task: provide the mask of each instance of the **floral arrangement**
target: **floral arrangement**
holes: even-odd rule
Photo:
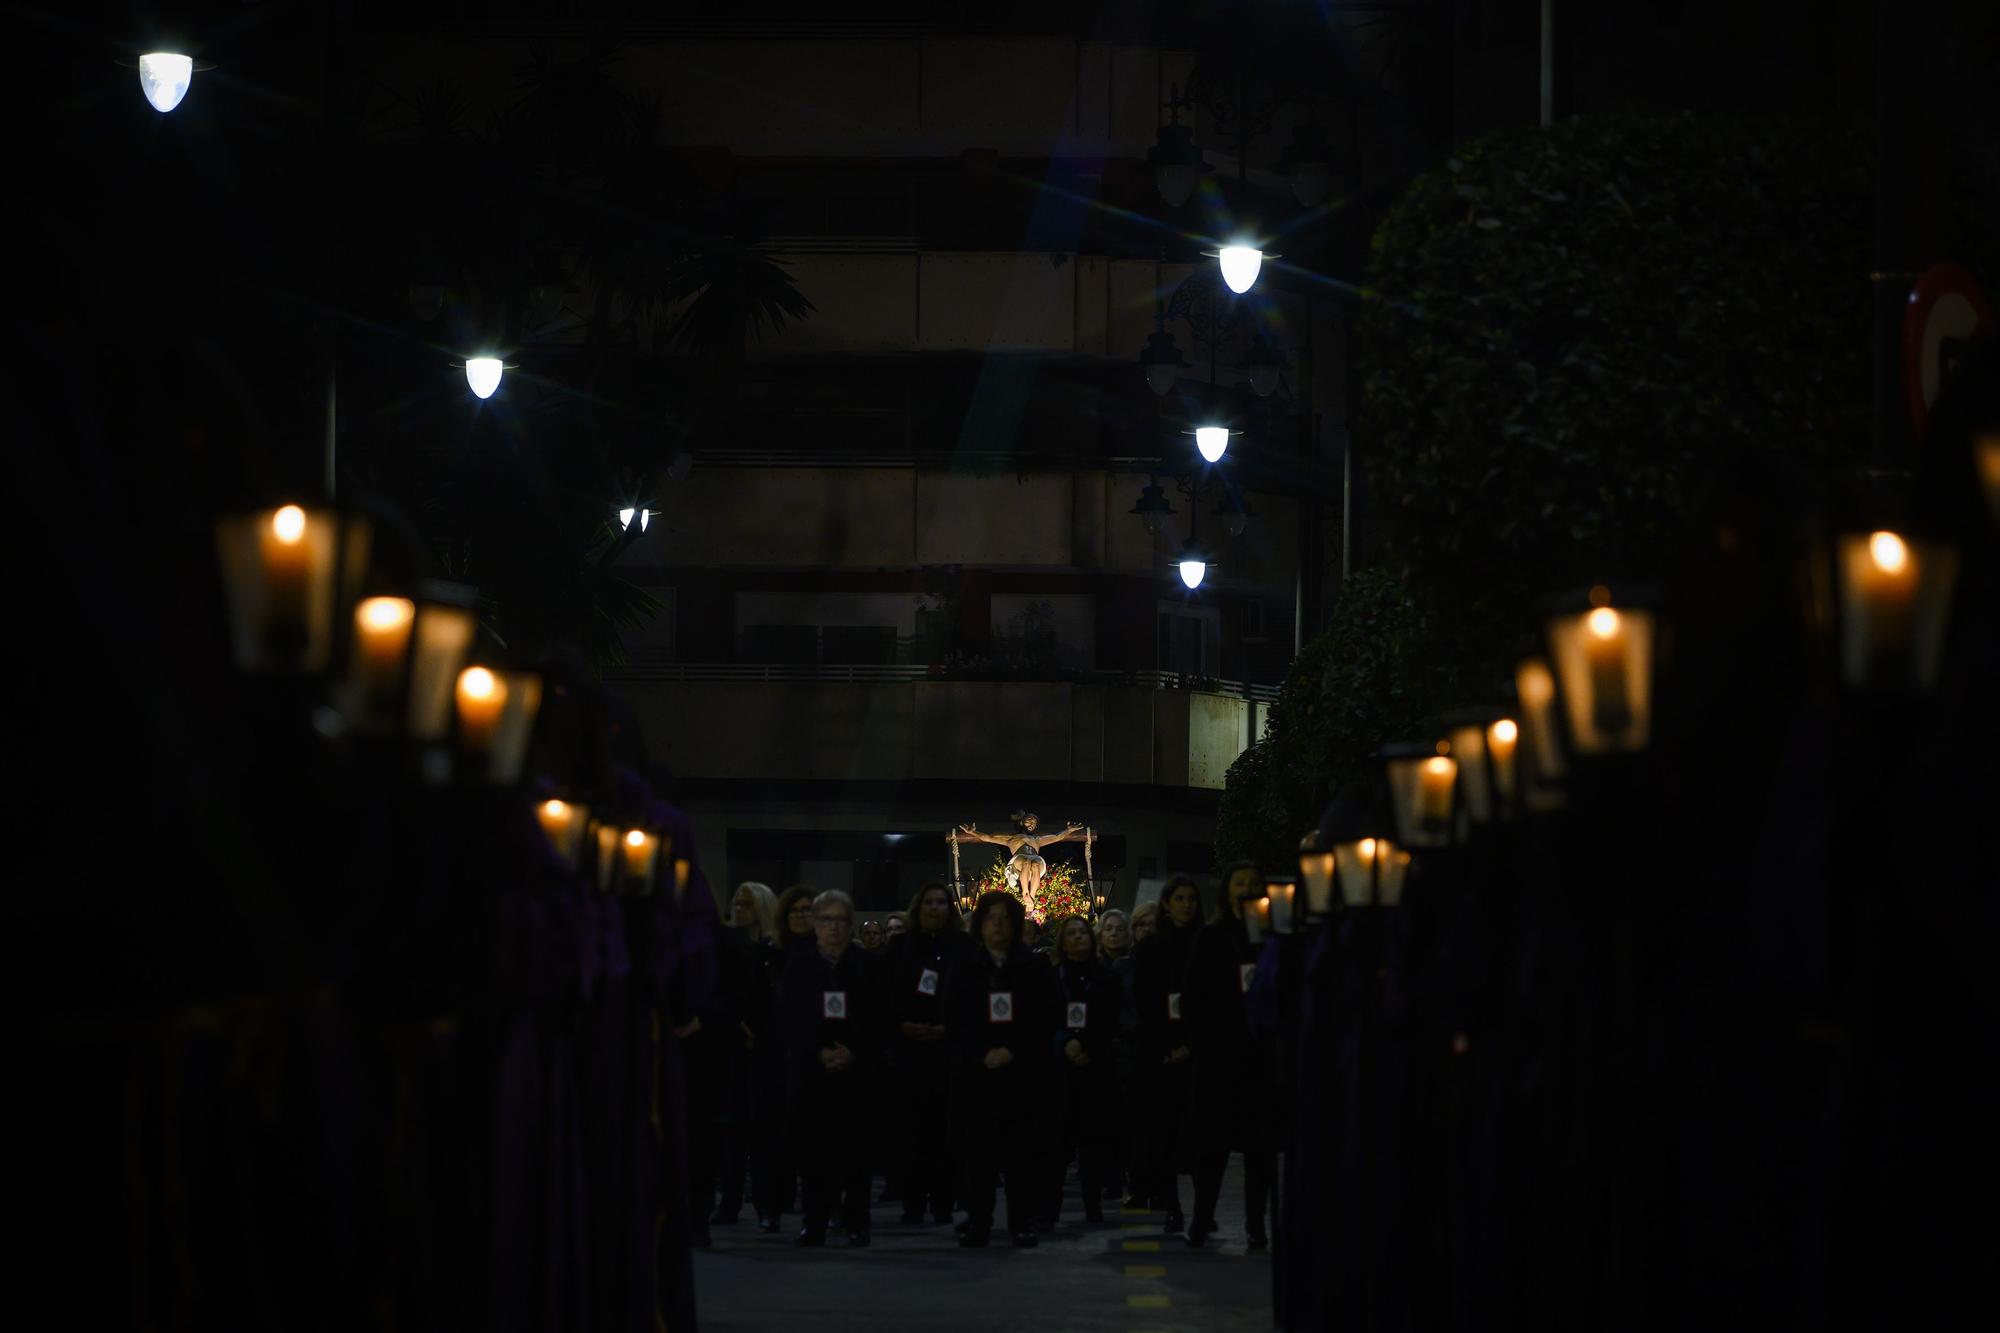
[[[1028,917],[1040,925],[1074,914],[1088,917],[1092,915],[1092,898],[1087,884],[1079,880],[1074,866],[1051,862],[1039,891],[1031,897],[1025,894],[1007,860],[999,859],[969,889],[973,900],[991,890],[1005,892],[1022,901]]]

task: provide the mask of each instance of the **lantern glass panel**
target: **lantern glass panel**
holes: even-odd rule
[[[1518,722],[1512,718],[1500,718],[1485,728],[1484,748],[1487,756],[1496,811],[1511,811],[1517,807],[1520,782],[1519,766],[1520,730]]]
[[[594,825],[596,883],[599,891],[610,891],[619,866],[620,856],[620,838],[625,830],[614,824],[600,822]]]
[[[416,610],[415,602],[403,597],[377,596],[364,599],[355,607],[345,690],[345,710],[359,725],[371,727],[392,726],[397,718],[407,676]]]
[[[1556,726],[1554,673],[1543,658],[1527,658],[1516,667],[1516,687],[1522,711],[1523,739],[1529,752],[1528,773],[1540,786],[1551,787],[1559,784],[1565,775],[1566,767]]]
[[[618,836],[619,878],[621,889],[643,896],[650,893],[654,884],[654,877],[662,857],[662,836],[637,826],[623,830]]]
[[[416,608],[414,653],[410,668],[408,727],[415,740],[434,742],[444,740],[450,726],[454,684],[476,633],[476,618],[469,608],[426,602]]]
[[[1242,914],[1249,942],[1259,945],[1272,930],[1272,903],[1267,897],[1245,899],[1242,903]]]
[[[1376,896],[1376,878],[1380,857],[1389,845],[1385,839],[1365,838],[1356,841],[1337,844],[1335,852],[1342,902],[1350,908],[1372,906]]]
[[[1980,481],[1992,520],[1996,526],[2000,526],[2000,433],[1980,436],[1974,443],[1974,458]]]
[[[1306,909],[1309,919],[1322,918],[1331,913],[1333,902],[1333,886],[1336,869],[1336,852],[1309,847],[1302,849],[1300,859],[1301,875],[1306,895]]]
[[[1463,814],[1475,823],[1489,822],[1495,814],[1495,793],[1486,742],[1487,727],[1477,724],[1454,726],[1447,735],[1453,757],[1457,760],[1460,789],[1464,803]]]
[[[1449,845],[1453,835],[1458,765],[1449,755],[1434,752],[1390,756],[1385,762],[1399,840],[1410,846],[1429,847]]]
[[[1841,616],[1840,648],[1843,677],[1850,688],[1886,691],[1925,690],[1934,684],[1942,655],[1957,564],[1956,553],[1944,547],[1907,539],[1890,531],[1849,535],[1838,542],[1836,569]]]
[[[573,870],[579,866],[583,849],[585,834],[590,823],[588,806],[557,799],[548,799],[537,805],[536,812],[538,823],[560,857]]]
[[[369,558],[370,528],[365,519],[343,517],[333,510],[287,506],[221,519],[215,529],[218,559],[225,582],[235,660],[243,671],[265,673],[312,673],[326,670],[333,660],[337,631],[336,610],[359,586]]]
[[[1650,611],[1601,605],[1586,611],[1553,617],[1546,626],[1550,655],[1558,680],[1570,739],[1578,754],[1597,755],[1643,750],[1649,742],[1655,620]]]
[[[1407,879],[1408,871],[1412,861],[1412,852],[1390,846],[1382,854],[1380,870],[1380,901],[1384,907],[1395,907],[1399,905]]]
[[[1265,887],[1265,893],[1270,905],[1270,922],[1273,932],[1282,935],[1293,934],[1295,927],[1298,885],[1294,880],[1286,878],[1268,880]]]

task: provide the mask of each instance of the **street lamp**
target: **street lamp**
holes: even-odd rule
[[[1258,398],[1268,398],[1277,390],[1282,374],[1283,362],[1266,339],[1260,335],[1255,338],[1241,366],[1247,377],[1252,391]]]
[[[182,101],[189,90],[196,67],[192,58],[186,54],[160,51],[140,55],[136,64],[143,95],[155,110],[163,114],[173,111]]]
[[[1934,684],[1941,659],[1958,559],[1950,548],[1889,530],[1845,534],[1836,541],[1836,573],[1841,621],[1840,658],[1843,678],[1850,688],[1873,692],[1925,691]]]
[[[1153,166],[1156,189],[1169,206],[1178,208],[1187,202],[1201,176],[1213,170],[1193,142],[1193,128],[1175,122],[1159,127],[1156,145],[1148,151],[1148,160]]]
[[[1654,662],[1655,618],[1651,611],[1633,607],[1613,608],[1609,590],[1600,584],[1587,593],[1587,605],[1550,616],[1545,627],[1550,660],[1562,699],[1570,744],[1578,755],[1642,752],[1649,743]]]
[[[1189,591],[1198,590],[1212,561],[1195,536],[1191,535],[1184,544],[1177,565],[1178,572],[1182,582]]]
[[[1220,521],[1227,535],[1233,538],[1241,536],[1246,529],[1251,513],[1238,494],[1225,484],[1222,495],[1212,512]]]
[[[500,358],[491,356],[469,357],[464,363],[464,371],[468,386],[476,397],[482,400],[488,399],[497,391],[506,368]]]
[[[1266,254],[1259,248],[1245,243],[1237,243],[1222,247],[1217,253],[1222,279],[1231,291],[1239,295],[1247,293],[1257,280]]]
[[[1184,433],[1194,436],[1198,452],[1205,461],[1211,464],[1220,462],[1226,453],[1231,439],[1243,435],[1241,430],[1233,430],[1212,420]]]
[[[1172,334],[1161,327],[1149,335],[1139,358],[1148,387],[1157,396],[1165,397],[1172,390],[1180,370],[1188,367]]]
[[[1337,184],[1335,160],[1323,127],[1304,121],[1294,127],[1292,142],[1279,164],[1281,170],[1287,171],[1294,196],[1302,207],[1315,208],[1332,194]]]
[[[630,530],[636,516],[642,534],[648,527],[652,510],[648,508],[636,508],[627,506],[618,510],[618,519],[622,530]]]
[[[1382,753],[1400,842],[1413,847],[1439,847],[1451,844],[1455,831],[1455,798],[1459,768],[1448,741],[1399,742],[1384,747]]]
[[[1154,477],[1145,488],[1129,513],[1139,516],[1148,534],[1157,535],[1165,518],[1177,512],[1166,498],[1163,489]]]

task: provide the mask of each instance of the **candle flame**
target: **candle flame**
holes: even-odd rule
[[[1363,838],[1358,845],[1359,853],[1364,861],[1372,860],[1376,854],[1377,842],[1374,838]]]
[[[386,632],[398,629],[409,623],[414,613],[414,606],[408,599],[380,596],[366,599],[359,604],[356,614],[363,629],[378,632]]]
[[[495,694],[498,683],[492,672],[485,668],[476,666],[466,669],[461,675],[459,681],[460,692],[468,699],[483,700],[490,698]]]
[[[569,807],[562,800],[552,799],[544,803],[542,811],[551,818],[557,819],[566,818],[569,813]]]
[[[1426,761],[1425,768],[1434,775],[1449,775],[1453,770],[1454,766],[1453,761],[1441,755]]]
[[[1883,573],[1894,574],[1902,572],[1908,564],[1909,556],[1907,545],[1897,534],[1887,531],[1877,531],[1869,537],[1869,554],[1876,565]]]
[[[306,526],[306,513],[299,505],[288,504],[278,509],[273,516],[272,525],[273,532],[279,541],[287,545],[293,545],[302,539]]]
[[[1539,659],[1531,659],[1521,664],[1517,677],[1517,685],[1523,697],[1523,701],[1531,708],[1538,708],[1552,700],[1554,686],[1552,675],[1546,663]]]
[[[1617,635],[1620,625],[1620,617],[1616,611],[1608,607],[1599,607],[1591,612],[1587,618],[1588,628],[1593,635],[1600,639],[1609,640]]]
[[[636,848],[643,847],[647,840],[647,835],[641,829],[632,829],[626,835],[626,841],[629,846]]]
[[[1492,727],[1492,733],[1493,739],[1504,744],[1510,744],[1518,740],[1518,725],[1514,720],[1504,718],[1495,722]]]

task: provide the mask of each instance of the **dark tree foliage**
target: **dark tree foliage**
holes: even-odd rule
[[[1349,580],[1326,628],[1295,662],[1265,738],[1232,767],[1217,830],[1220,858],[1290,856],[1324,800],[1343,785],[1373,781],[1373,751],[1442,709],[1490,700],[1509,645],[1531,626],[1541,597],[1598,582],[1656,581],[1672,570],[1707,504],[1747,470],[1780,467],[1824,476],[1860,459],[1868,444],[1869,160],[1855,143],[1785,126],[1725,118],[1602,116],[1479,140],[1412,185],[1377,230],[1358,339],[1365,385],[1360,439],[1385,538],[1381,568]]]

